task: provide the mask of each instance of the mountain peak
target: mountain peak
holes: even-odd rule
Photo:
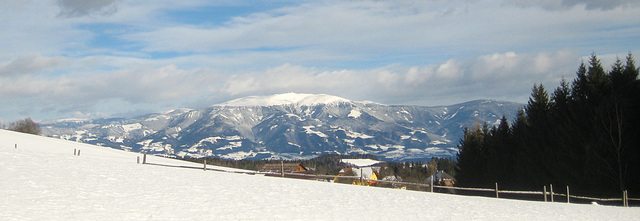
[[[285,105],[294,104],[302,106],[309,106],[321,104],[346,103],[351,101],[341,97],[323,94],[311,94],[289,93],[284,93],[280,94],[261,96],[250,96],[236,99],[219,104],[214,106],[268,106]]]

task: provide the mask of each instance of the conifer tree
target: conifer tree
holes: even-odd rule
[[[457,157],[458,162],[458,166],[456,170],[457,178],[458,183],[469,186],[482,186],[487,184],[484,177],[487,176],[486,164],[487,160],[483,151],[484,139],[488,134],[488,125],[485,124],[481,127],[477,126],[471,129],[467,128],[464,129],[464,137],[460,142],[460,150]]]

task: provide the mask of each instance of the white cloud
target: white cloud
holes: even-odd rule
[[[56,14],[58,10],[53,1],[20,1],[20,4],[7,3],[3,0],[0,6],[0,29],[3,33],[0,37],[0,63],[37,54],[47,57],[58,57],[64,54],[73,54],[69,49],[81,49],[85,47],[84,42],[92,37],[94,34],[86,30],[77,29],[74,22],[56,18]]]
[[[352,86],[360,80],[360,76],[354,76],[355,71],[349,70],[323,71],[290,64],[285,64],[274,68],[242,74],[238,74],[234,75],[225,82],[221,90],[222,93],[233,96],[242,96],[258,94],[265,94],[291,92],[322,93],[336,94],[334,92],[340,92]]]
[[[391,33],[394,39],[405,34],[409,35],[420,29],[407,29],[412,25],[433,17],[433,13],[420,14],[415,12],[406,15],[406,9],[394,10],[392,5],[385,3],[377,3],[372,7],[367,7],[361,2],[350,2],[346,3],[304,5],[253,14],[245,17],[237,17],[222,26],[184,26],[168,27],[141,33],[136,33],[126,36],[126,40],[139,41],[145,44],[147,51],[194,51],[198,52],[234,49],[245,49],[285,47],[309,47],[330,45],[338,49],[354,45],[367,45],[371,47],[392,47],[385,44],[371,45],[372,41],[386,41]],[[404,34],[398,33],[401,29]]]
[[[473,56],[489,53],[518,49],[527,53],[548,50],[556,50],[564,44],[580,46],[580,50],[593,51],[594,39],[616,36],[637,36],[630,30],[605,28],[612,26],[624,27],[637,26],[640,8],[619,7],[604,11],[590,11],[576,7],[566,11],[542,11],[534,9],[502,6],[499,1],[478,1],[372,2],[368,1],[344,2],[315,2],[237,17],[223,24],[191,25],[178,24],[143,31],[124,34],[121,38],[140,44],[145,52],[217,53],[231,51],[238,53],[250,53],[265,50],[275,53],[286,51],[324,51],[327,55],[380,59],[390,59],[408,54],[419,54],[427,52],[435,54],[457,53],[458,57],[467,51]],[[294,62],[299,58],[292,56],[284,58],[281,63]]]
[[[381,71],[377,71],[377,83],[381,85],[387,86],[387,87],[395,84],[398,78],[398,74],[392,72],[387,70],[379,70]]]
[[[454,59],[450,59],[444,63],[438,66],[439,67],[435,70],[435,74],[432,76],[436,79],[434,80],[447,79],[456,78],[460,76],[461,75],[461,71],[459,66]]]
[[[213,85],[216,79],[216,75],[210,73],[205,69],[182,70],[173,65],[158,67],[136,67],[111,71],[98,71],[64,74],[66,75],[29,75],[0,78],[0,99],[11,100],[21,100],[30,101],[44,107],[50,108],[49,112],[64,111],[94,111],[97,104],[111,100],[118,100],[132,106],[137,105],[167,104],[182,105],[191,100],[189,97],[196,97],[205,94],[211,94]],[[83,60],[72,60],[71,63],[79,62]]]
[[[399,76],[405,79],[394,86],[394,88],[403,88],[395,93],[387,93],[391,91],[372,91],[380,94],[383,99],[378,102],[391,103],[395,102],[433,105],[467,101],[474,99],[501,99],[519,102],[525,102],[533,83],[543,83],[549,88],[554,88],[562,77],[572,79],[580,60],[579,54],[574,51],[564,50],[555,52],[543,52],[536,54],[519,54],[512,52],[490,54],[459,61],[452,59],[442,63],[429,65],[421,67],[409,67]]]

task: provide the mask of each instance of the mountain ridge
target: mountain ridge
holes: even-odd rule
[[[455,158],[457,151],[457,145],[462,136],[462,129],[480,121],[495,125],[503,115],[512,120],[518,109],[524,108],[523,104],[490,100],[479,100],[446,106],[428,107],[412,105],[385,105],[353,101],[329,95],[296,94],[288,93],[271,103],[265,102],[279,95],[252,97],[245,104],[277,104],[264,106],[246,105],[216,105],[199,109],[180,109],[128,118],[94,119],[85,121],[55,122],[42,125],[44,135],[116,148],[175,157],[218,157],[230,159],[287,159],[310,158],[325,154],[350,154],[354,153],[373,154],[383,159],[393,161],[425,160],[434,157]]]

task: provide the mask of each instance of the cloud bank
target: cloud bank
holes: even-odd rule
[[[40,75],[30,72],[0,76],[0,100],[9,101],[16,100],[31,101],[30,105],[40,106],[31,112],[50,111],[76,113],[105,112],[95,110],[102,104],[108,104],[150,109],[167,107],[208,106],[238,97],[290,92],[309,93],[327,93],[355,100],[369,100],[389,104],[444,105],[476,99],[501,99],[521,102],[525,100],[533,83],[543,83],[553,89],[562,77],[571,79],[580,61],[577,52],[565,50],[551,53],[519,54],[512,52],[490,54],[463,60],[451,59],[441,63],[410,67],[393,65],[372,69],[352,69],[332,70],[288,64],[281,65],[259,71],[231,73],[207,68],[184,69],[171,65],[153,67],[153,64],[109,71],[78,73],[53,77]],[[58,58],[38,58],[31,61],[43,60],[49,62],[30,62],[47,67]],[[66,59],[67,65],[80,66],[87,59]],[[98,62],[119,62],[117,58],[94,58]],[[10,69],[15,61],[3,66],[0,70]],[[113,108],[121,113],[127,109]]]
[[[0,102],[12,105],[0,111],[0,122],[29,116],[35,119],[54,119],[68,117],[116,116],[185,107],[198,108],[245,96],[291,92],[332,94],[354,100],[368,100],[388,104],[443,105],[477,99],[496,99],[526,103],[533,83],[542,83],[549,88],[554,88],[562,77],[572,79],[581,59],[593,53],[602,55],[604,64],[619,56],[640,52],[640,6],[636,1],[563,0],[555,1],[456,0],[406,1],[254,1],[150,0],[128,1],[106,0],[46,0],[42,5],[30,0],[21,5],[14,1],[0,0],[0,48]]]

